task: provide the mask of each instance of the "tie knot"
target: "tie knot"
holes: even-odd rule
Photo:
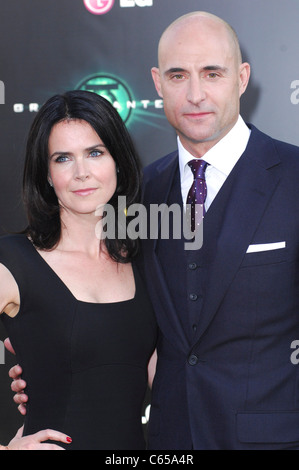
[[[196,159],[189,161],[188,164],[191,169],[194,176],[194,179],[199,179],[197,178],[204,179],[205,179],[205,171],[208,164],[207,162],[201,159]]]

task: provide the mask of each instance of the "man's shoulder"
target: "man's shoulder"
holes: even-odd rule
[[[261,131],[251,124],[247,124],[251,131],[251,133],[247,148],[244,154],[256,161],[261,166],[267,169],[269,169],[279,164],[283,164],[280,171],[288,175],[293,173],[294,177],[297,177],[299,170],[299,147],[290,143],[288,143],[273,137]]]
[[[144,179],[149,179],[165,169],[176,161],[178,157],[178,151],[176,150],[154,161],[146,166],[143,171],[144,177]]]
[[[280,152],[286,155],[292,156],[299,157],[299,146],[289,143],[275,139],[272,140],[274,140],[274,144],[279,152]]]
[[[247,126],[251,129],[253,138],[261,142],[263,141],[267,143],[271,142],[275,147],[278,152],[278,153],[286,155],[293,155],[298,157],[299,155],[299,146],[280,140],[269,135],[263,132],[254,126],[250,124]]]

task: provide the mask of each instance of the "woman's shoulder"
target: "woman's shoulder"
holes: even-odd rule
[[[12,234],[10,235],[4,235],[0,236],[0,263],[1,260],[13,257],[13,258],[22,257],[30,248],[30,242],[25,234]]]
[[[13,234],[9,235],[0,235],[0,264],[4,266],[14,277],[19,287],[27,283],[31,273],[34,260],[32,244],[25,234]]]
[[[19,246],[22,247],[27,244],[29,240],[25,234],[8,234],[4,235],[0,235],[0,248],[4,247],[6,248],[10,247],[14,247],[15,248]]]

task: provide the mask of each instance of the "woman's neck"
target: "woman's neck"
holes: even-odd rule
[[[77,251],[84,252],[92,257],[98,257],[103,248],[103,244],[101,240],[102,229],[101,218],[94,215],[74,214],[66,213],[65,210],[61,217],[61,238],[57,248],[66,251]]]

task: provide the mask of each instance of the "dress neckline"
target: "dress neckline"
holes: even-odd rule
[[[135,286],[135,290],[134,297],[126,300],[113,302],[91,302],[77,299],[70,289],[56,272],[42,256],[28,237],[25,235],[25,239],[30,245],[36,256],[41,262],[48,270],[48,271],[52,273],[60,285],[67,291],[74,301],[80,304],[93,305],[97,306],[101,305],[106,306],[120,304],[124,304],[132,302],[136,300],[137,292],[137,286],[136,277],[137,279],[136,269],[134,263],[132,263],[132,267]]]

